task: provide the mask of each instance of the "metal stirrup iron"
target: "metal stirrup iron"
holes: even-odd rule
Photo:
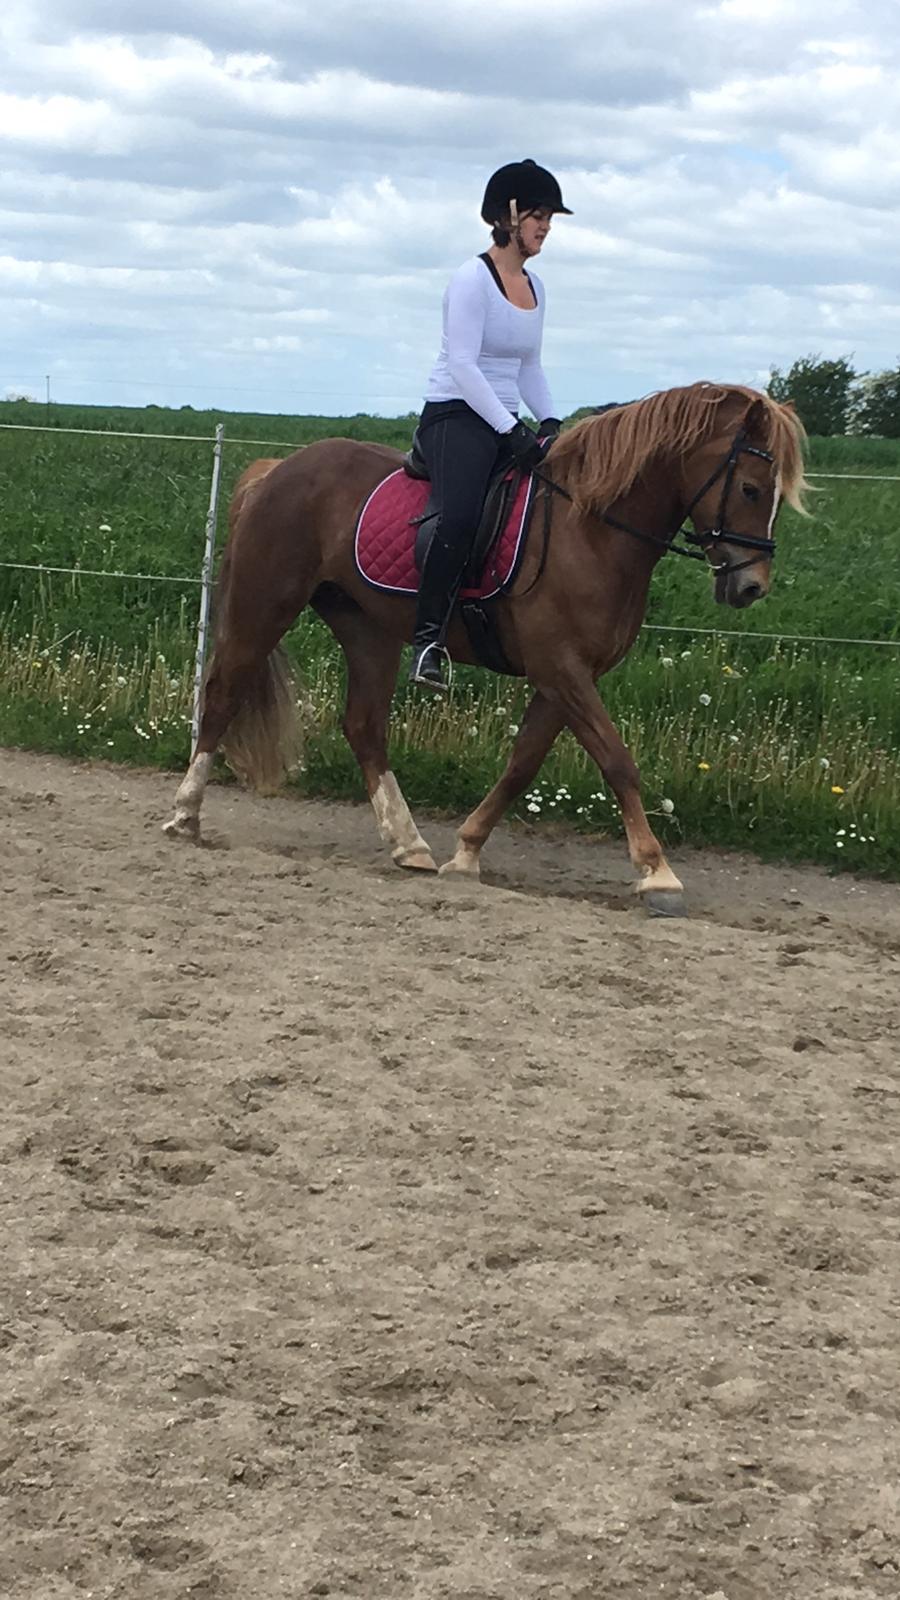
[[[410,681],[416,684],[446,692],[452,687],[453,675],[452,660],[444,645],[435,641],[426,645],[417,655]],[[426,657],[432,651],[437,651],[446,664],[446,681],[443,676],[444,669],[443,662],[439,669],[441,675],[440,680],[421,674],[420,669]]]

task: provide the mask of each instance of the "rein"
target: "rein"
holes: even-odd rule
[[[750,444],[742,428],[736,436],[728,453],[691,499],[676,527],[668,536],[660,537],[645,532],[607,513],[602,513],[602,520],[610,526],[662,551],[693,560],[707,561],[709,552],[722,542],[757,552],[745,561],[711,563],[712,570],[726,574],[742,570],[751,565],[762,555],[774,557],[776,547],[774,539],[741,534],[728,530],[725,521],[728,501],[740,455],[745,452],[773,463],[774,457],[770,452]],[[701,500],[724,474],[724,479],[715,525],[701,533],[684,526],[685,520]],[[537,579],[544,569],[548,547],[551,497],[554,492],[571,502],[572,496],[567,490],[537,471],[535,475],[545,486],[544,544]],[[675,542],[680,536],[687,545],[700,548],[685,548]]]
[[[531,592],[539,581],[545,570],[549,549],[552,521],[552,496],[554,492],[571,501],[571,495],[559,485],[536,471],[532,474],[544,485],[542,542],[540,558],[537,569],[529,585],[514,598],[519,599]]]

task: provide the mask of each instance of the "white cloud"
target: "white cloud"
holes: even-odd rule
[[[899,344],[894,221],[900,193],[900,52],[894,0],[685,0],[553,0],[552,17],[546,0],[450,0],[442,8],[395,0],[382,18],[359,0],[231,0],[158,0],[111,14],[103,0],[9,0],[0,23],[0,279],[8,309],[0,387],[38,387],[43,372],[57,373],[60,397],[266,404],[273,408],[405,410],[416,405],[437,343],[442,288],[451,269],[485,242],[477,208],[491,167],[528,153],[557,169],[575,217],[557,221],[540,268],[549,292],[545,361],[562,409],[698,376],[754,380],[805,351],[854,352],[860,366],[892,364]]]
[[[84,266],[58,261],[31,261],[10,257],[0,257],[0,283],[13,288],[18,285],[94,289],[115,292],[159,290],[187,293],[198,290],[205,291],[213,287],[213,276],[208,270],[190,269],[186,271],[142,269],[126,267]]]
[[[23,96],[4,92],[0,97],[0,124],[5,130],[4,138],[12,145],[20,145],[32,150],[112,155],[121,153],[128,148],[128,119],[100,100],[81,100],[73,96],[56,94]]]

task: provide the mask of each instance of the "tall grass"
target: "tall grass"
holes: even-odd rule
[[[773,597],[747,614],[715,609],[704,576],[691,563],[666,562],[655,578],[647,620],[661,629],[726,627],[735,638],[648,631],[604,686],[604,697],[642,768],[646,800],[664,838],[749,846],[761,853],[897,874],[900,864],[900,649],[774,644],[760,634],[821,635],[900,641],[896,575],[900,553],[900,484],[823,482],[814,496],[812,521],[784,515]],[[0,742],[67,753],[181,767],[187,754],[197,585],[0,571]],[[52,408],[68,425],[191,433],[189,442],[0,433],[2,560],[196,577],[208,495],[214,416],[205,413]],[[392,759],[413,804],[460,811],[476,802],[495,779],[524,706],[523,686],[463,668],[450,704],[421,703],[399,689],[392,726]],[[338,728],[343,677],[341,660],[326,630],[309,615],[292,632],[287,643],[306,680],[307,761],[298,782],[305,791],[360,795],[360,779]],[[557,818],[577,827],[619,831],[616,807],[581,749],[565,736],[518,812],[530,824]],[[228,435],[301,441],[339,432],[405,445],[414,420],[243,417],[227,418]],[[812,467],[825,471],[900,471],[900,445],[878,440],[814,440]],[[226,448],[225,495],[246,463],[266,450],[234,442]],[[0,420],[43,420],[43,407],[0,406]]]

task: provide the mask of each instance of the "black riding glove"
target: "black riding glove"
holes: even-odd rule
[[[542,443],[546,442],[551,442],[559,436],[561,429],[561,423],[559,419],[553,418],[546,418],[538,424],[537,434],[538,440]]]
[[[518,421],[510,432],[504,434],[504,443],[510,458],[515,465],[525,468],[529,465],[534,456],[537,442],[535,434],[525,423]]]
[[[504,436],[507,448],[513,465],[523,472],[531,471],[540,464],[555,435],[545,439],[538,437],[524,422],[517,422],[514,428]]]

